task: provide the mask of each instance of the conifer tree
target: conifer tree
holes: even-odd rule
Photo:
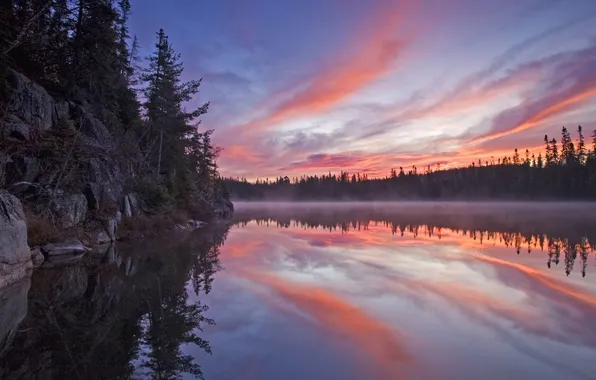
[[[578,163],[582,165],[585,164],[586,160],[586,151],[584,138],[582,128],[580,124],[578,127],[578,140],[577,155],[577,159]]]

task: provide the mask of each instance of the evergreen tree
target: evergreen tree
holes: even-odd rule
[[[539,153],[537,161],[537,167],[539,168],[543,168],[544,165],[543,160],[541,153]]]
[[[596,129],[594,129],[592,136],[592,154],[593,158],[596,158]]]
[[[560,159],[559,156],[557,142],[555,138],[554,138],[550,141],[551,145],[551,155],[552,163],[554,164],[558,164]]]
[[[578,126],[578,141],[577,156],[577,160],[579,164],[585,164],[586,160],[586,151],[584,138],[582,128],[581,126],[582,125]]]
[[[572,141],[569,132],[564,126],[562,129],[562,137],[561,142],[562,150],[561,155],[563,165],[573,165],[576,161],[576,155],[574,145]]]

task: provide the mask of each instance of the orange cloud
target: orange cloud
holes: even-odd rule
[[[374,16],[374,25],[369,33],[358,33],[349,46],[358,46],[357,51],[350,51],[348,59],[341,59],[334,65],[316,74],[306,87],[274,107],[272,112],[265,116],[236,127],[245,130],[266,129],[290,118],[300,117],[319,113],[330,108],[388,72],[399,55],[408,45],[409,41],[404,38],[396,39],[397,28],[406,15],[407,7],[401,2],[394,2],[390,9],[378,8],[380,13]],[[271,103],[277,101],[278,93],[265,103]]]
[[[551,104],[546,106],[525,119],[514,127],[505,131],[492,133],[472,140],[471,143],[480,143],[521,132],[537,126],[542,122],[546,121],[554,117],[574,109],[581,105],[585,101],[595,96],[596,96],[596,86],[592,86],[577,93],[573,93]]]
[[[232,145],[226,147],[223,151],[221,155],[222,159],[230,159],[236,161],[242,161],[252,163],[257,163],[261,161],[261,158],[257,157],[253,152],[249,151],[247,147],[239,145]]]
[[[400,365],[411,363],[413,359],[406,348],[402,336],[387,326],[331,292],[317,287],[293,284],[285,281],[278,277],[262,272],[250,272],[244,271],[244,275],[254,282],[262,285],[312,317],[321,328],[327,333],[331,333],[340,337],[349,339],[365,355],[369,356],[368,362],[373,361],[375,365],[383,374],[382,378],[393,379],[400,371]]]

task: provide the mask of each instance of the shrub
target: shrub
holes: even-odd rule
[[[171,196],[166,187],[148,178],[143,178],[138,181],[135,187],[137,192],[139,193],[141,197],[149,206],[155,212],[164,214],[172,212],[175,208],[176,202],[175,198]]]
[[[47,218],[42,217],[27,209],[25,209],[27,224],[28,243],[30,247],[38,246],[50,242],[56,242],[60,240],[62,236],[61,231]]]

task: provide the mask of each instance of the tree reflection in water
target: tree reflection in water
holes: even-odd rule
[[[403,237],[407,234],[415,238],[422,236],[441,240],[445,234],[456,235],[481,244],[498,244],[514,248],[517,255],[526,250],[528,254],[537,249],[547,252],[546,266],[559,265],[561,253],[563,253],[565,274],[570,275],[579,256],[582,277],[586,276],[589,257],[594,251],[596,247],[592,242],[596,241],[595,227],[592,222],[577,226],[577,224],[567,225],[561,220],[542,221],[538,226],[528,222],[517,224],[488,217],[479,217],[469,220],[459,220],[456,215],[449,217],[438,215],[427,215],[431,221],[426,222],[424,214],[415,216],[408,214],[394,216],[390,218],[376,217],[369,215],[365,218],[359,218],[349,213],[336,213],[329,217],[322,217],[318,214],[304,214],[294,217],[264,212],[262,216],[237,215],[235,224],[242,227],[253,221],[259,225],[271,225],[281,228],[296,227],[306,229],[324,229],[332,232],[336,231],[344,233],[363,231],[379,226],[391,230],[391,234]],[[591,235],[584,231],[591,231]]]
[[[202,379],[201,367],[192,356],[184,352],[186,346],[194,345],[210,353],[210,344],[199,336],[203,326],[215,323],[206,314],[208,307],[199,301],[200,296],[210,291],[214,275],[219,268],[219,249],[227,236],[228,226],[221,225],[193,234],[170,236],[162,240],[118,246],[117,252],[111,247],[76,264],[65,267],[41,269],[34,274],[28,296],[28,312],[11,338],[12,344],[4,349],[0,362],[0,379],[123,379],[143,378],[160,379],[182,379],[184,372]],[[196,293],[190,297],[186,287],[193,288]]]

